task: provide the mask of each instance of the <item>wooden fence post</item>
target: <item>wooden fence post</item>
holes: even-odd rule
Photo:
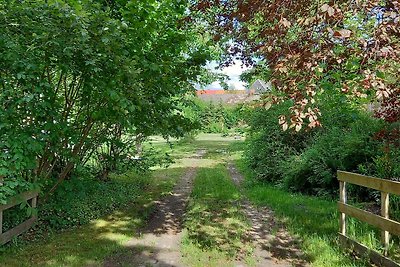
[[[0,219],[3,214],[3,211],[13,207],[25,201],[30,201],[32,208],[36,208],[37,204],[38,192],[34,190],[30,191],[27,191],[19,194],[8,199],[7,203],[0,205]],[[13,228],[6,231],[7,232],[0,231],[0,246],[10,241],[11,239],[27,230],[32,227],[37,219],[36,211],[31,217]],[[0,222],[0,227],[2,228],[1,223],[1,219]]]
[[[389,219],[389,193],[383,192],[381,192],[381,216],[385,218]],[[381,240],[384,247],[384,255],[387,256],[389,247],[390,236],[388,231],[382,231],[382,236]]]
[[[346,186],[346,182],[342,181],[340,181],[340,202],[344,203],[345,205],[347,202],[347,197]],[[346,217],[345,213],[341,212],[340,215],[340,231],[342,235],[346,236]]]
[[[31,206],[34,210],[37,206],[37,196],[33,198],[32,198],[31,202]],[[37,215],[32,215],[32,217],[37,218]]]
[[[2,226],[3,220],[3,212],[1,209],[0,214],[0,236],[2,233],[2,228],[3,224]],[[0,186],[3,186],[3,176],[0,176]]]

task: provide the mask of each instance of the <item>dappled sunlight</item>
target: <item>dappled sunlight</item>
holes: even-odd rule
[[[278,226],[282,223],[289,229],[292,234],[302,237],[301,246],[307,253],[307,259],[317,266],[326,266],[329,264],[332,266],[364,266],[362,262],[358,264],[354,264],[340,252],[336,242],[338,229],[339,229],[337,212],[335,203],[307,196],[289,193],[265,184],[253,185],[248,190],[247,194],[252,201],[261,206],[272,207],[277,219]],[[287,241],[285,241],[285,236],[280,236],[279,226],[273,235],[279,238],[272,239],[271,243],[266,245],[277,255],[286,255],[284,253],[296,253],[296,251],[287,251]]]
[[[309,260],[299,248],[300,241],[296,236],[290,235],[286,230],[282,221],[283,220],[276,220],[274,213],[271,209],[265,208],[256,208],[249,200],[245,199],[241,203],[241,207],[245,216],[251,221],[251,228],[248,232],[248,238],[253,241],[256,245],[255,253],[257,257],[267,261],[272,259],[277,259],[282,260],[285,265],[289,263],[292,266],[307,266]],[[233,163],[228,163],[228,169],[229,173],[237,187],[244,191],[243,185],[244,181],[244,177],[239,172]]]
[[[211,262],[218,261],[212,256],[220,254],[236,259],[244,260],[251,256],[252,245],[247,240],[246,233],[250,227],[249,223],[242,213],[239,202],[240,194],[231,181],[224,165],[220,164],[212,168],[200,168],[196,178],[191,200],[186,214],[185,225],[187,229],[185,236],[186,241],[183,244],[183,249],[187,253],[186,257],[199,257],[199,262],[203,262],[204,266],[217,266],[215,265],[207,265]],[[204,255],[191,255],[200,249]],[[228,266],[233,263],[225,259],[223,264]],[[210,258],[206,259],[209,254]],[[201,266],[195,264],[193,266]]]
[[[220,163],[222,163],[215,160],[209,159],[202,159],[188,158],[184,158],[177,161],[177,162],[171,165],[171,167],[175,168],[180,167],[190,167],[194,166],[205,167],[213,167]]]
[[[169,193],[174,183],[185,170],[184,168],[170,168],[161,172],[155,171],[153,174],[154,179],[150,179],[146,182],[151,184],[137,196],[135,195],[127,209],[121,210],[117,210],[110,214],[99,219],[93,220],[89,224],[73,229],[67,230],[50,237],[48,240],[34,242],[28,245],[22,250],[16,250],[6,258],[2,258],[7,266],[91,266],[99,266],[107,255],[127,250],[125,243],[135,237],[140,238],[140,229],[152,212],[155,203],[154,199],[159,199],[160,197]]]
[[[179,246],[182,234],[182,219],[191,190],[194,177],[197,169],[193,167],[188,168],[175,187],[172,193],[168,194],[165,198],[155,202],[155,208],[148,221],[147,226],[140,228],[140,236],[132,239],[124,244],[124,252],[115,254],[107,258],[104,265],[107,266],[113,266],[117,263],[132,266],[153,266],[154,263],[158,266],[182,266],[180,263],[180,257]],[[198,151],[196,154],[198,159],[205,154],[205,151]]]

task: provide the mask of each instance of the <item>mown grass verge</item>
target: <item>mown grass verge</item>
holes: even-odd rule
[[[258,182],[255,178],[254,173],[248,168],[243,160],[237,160],[236,164],[246,178],[246,187],[245,191],[248,198],[257,205],[270,207],[278,218],[284,222],[290,233],[299,237],[302,241],[301,248],[311,260],[311,265],[324,267],[363,266],[367,266],[367,259],[357,259],[343,251],[338,244],[338,237],[339,225],[337,207],[336,201],[325,200],[321,198],[290,193],[267,184]],[[367,246],[376,248],[377,244],[376,240],[373,236],[378,237],[376,230],[365,224],[349,218],[348,221],[348,229],[349,235],[360,241]]]
[[[194,185],[185,219],[185,226],[186,230],[182,244],[182,250],[184,261],[187,266],[232,266],[234,258],[242,256],[246,257],[251,254],[251,247],[246,240],[246,232],[249,228],[249,223],[241,211],[239,203],[240,199],[240,193],[231,180],[225,166],[221,164],[211,168],[200,168],[194,181]]]
[[[159,170],[147,175],[140,175],[132,173],[113,177],[113,182],[118,184],[113,191],[107,192],[107,196],[112,194],[115,200],[126,202],[122,203],[115,203],[111,206],[116,208],[106,216],[91,220],[88,224],[72,229],[61,231],[57,231],[38,240],[21,244],[17,243],[9,245],[1,252],[0,257],[1,266],[99,266],[107,256],[124,249],[124,243],[135,236],[138,228],[144,224],[153,207],[153,201],[170,192],[177,180],[186,169],[180,168],[171,169]],[[100,201],[106,192],[99,191],[92,195],[93,201]],[[125,198],[118,197],[119,193],[124,194]],[[131,192],[126,192],[127,187]]]

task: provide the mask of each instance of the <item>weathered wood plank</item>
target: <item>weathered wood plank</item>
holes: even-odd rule
[[[3,211],[0,211],[0,236],[2,233],[2,229],[3,215]]]
[[[31,206],[32,208],[36,208],[37,206],[37,196],[35,196],[35,197],[31,199]]]
[[[347,203],[347,197],[346,186],[346,182],[340,181],[340,201],[343,203]],[[344,213],[340,213],[340,232],[344,235],[346,235],[346,214]]]
[[[347,172],[341,171],[337,171],[338,180],[370,188],[378,190],[383,192],[390,193],[398,195],[400,195],[400,182],[398,182],[377,178],[363,175]]]
[[[389,219],[389,193],[383,192],[381,192],[381,216],[384,218]],[[390,240],[390,236],[388,231],[383,230],[381,234],[381,240],[384,247],[384,254],[386,257],[388,252]]]
[[[2,245],[8,242],[14,237],[19,235],[27,230],[32,227],[32,226],[35,222],[37,218],[36,217],[32,217],[19,225],[15,227],[0,235],[0,245]]]
[[[0,206],[0,211],[3,211],[21,203],[24,201],[25,201],[29,200],[38,196],[38,191],[35,191],[34,190],[30,191],[24,192],[11,198],[7,201],[7,204],[1,205]]]
[[[393,234],[400,236],[400,223],[374,214],[357,208],[346,204],[344,203],[338,202],[338,207],[339,211],[347,214],[348,215],[370,224],[379,228],[382,230],[388,231]]]
[[[399,263],[397,263],[390,259],[373,250],[372,250],[365,246],[345,236],[340,233],[339,234],[339,239],[340,243],[343,247],[351,250],[356,252],[360,257],[367,256],[370,260],[373,263],[379,266],[390,267],[400,267]]]

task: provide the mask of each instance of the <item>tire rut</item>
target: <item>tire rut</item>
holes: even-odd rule
[[[240,203],[242,210],[251,223],[251,229],[248,234],[250,239],[255,245],[254,257],[256,258],[256,266],[262,267],[275,266],[298,266],[308,266],[305,256],[299,248],[299,240],[291,236],[280,222],[276,220],[273,211],[265,207],[257,208],[253,205],[247,199],[243,199]],[[244,178],[237,170],[233,163],[228,163],[228,170],[231,177],[236,186],[240,189]],[[238,262],[236,266],[246,266],[245,264]]]
[[[171,195],[168,196],[161,200],[156,202],[156,207],[147,224],[140,232],[140,238],[134,238],[125,244],[126,250],[112,256],[105,260],[103,266],[107,267],[122,266],[126,266],[145,267],[149,266],[158,267],[181,267],[185,266],[181,262],[180,244],[182,235],[183,224],[183,219],[188,201],[192,190],[193,184],[197,169],[197,165],[193,164],[176,185]],[[206,152],[205,150],[199,150],[192,158],[197,159],[201,159]]]

